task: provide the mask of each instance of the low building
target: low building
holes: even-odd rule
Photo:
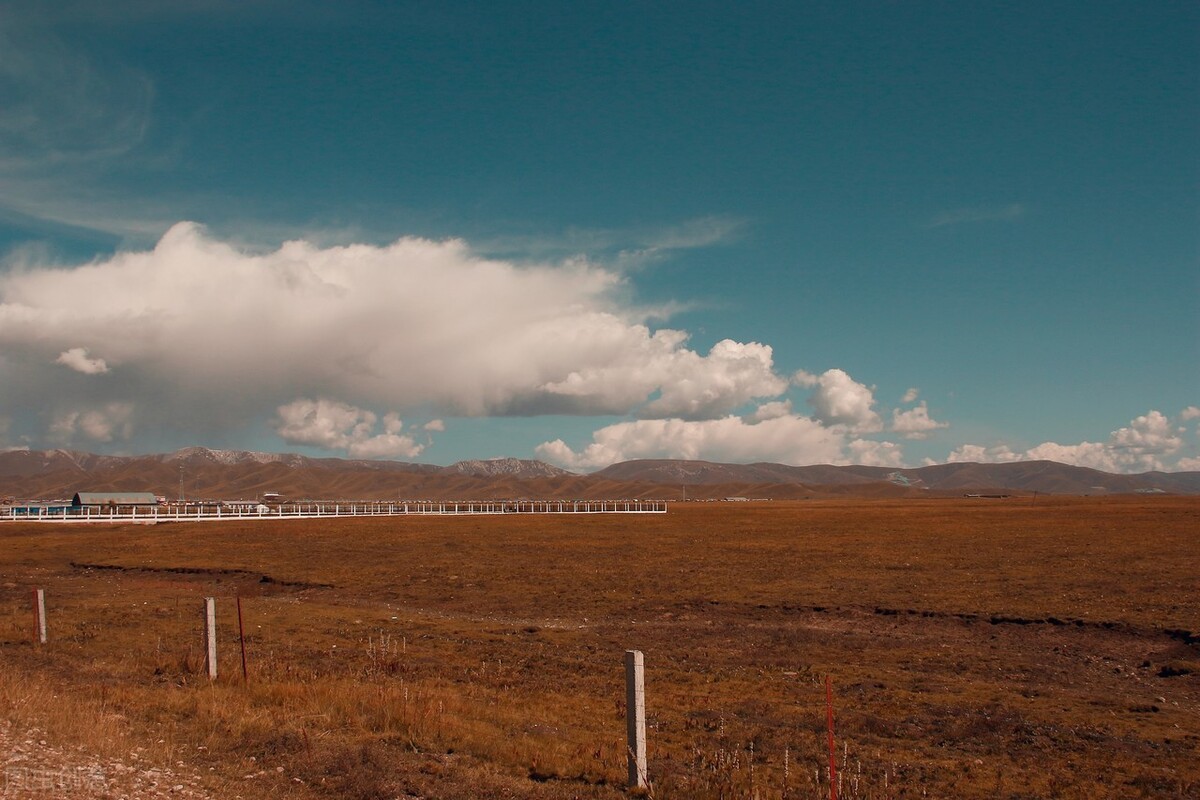
[[[74,495],[72,501],[72,507],[77,509],[86,508],[106,508],[154,507],[159,504],[158,498],[151,492],[79,492]]]
[[[0,508],[1,511],[12,517],[36,517],[48,515],[64,515],[69,507],[59,503],[32,503],[7,506]]]

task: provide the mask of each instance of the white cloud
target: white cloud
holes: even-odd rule
[[[908,404],[916,401],[919,396],[919,389],[913,386],[906,391],[902,398],[902,403]]]
[[[1085,441],[1077,444],[1064,445],[1054,442],[1045,442],[1027,450],[1021,460],[1049,460],[1071,465],[1091,468],[1111,472],[1121,471],[1110,449],[1103,443]]]
[[[423,427],[424,430],[428,432],[445,432],[445,423],[440,419],[435,419],[426,423]]]
[[[904,467],[905,463],[901,446],[891,442],[859,439],[847,443],[851,463],[872,466]]]
[[[1176,452],[1182,445],[1182,439],[1165,415],[1151,410],[1148,414],[1135,418],[1129,425],[1112,432],[1107,442],[1099,443],[1087,442],[1071,445],[1062,445],[1052,442],[1044,443],[1026,452],[1026,457],[1032,459],[1046,459],[1113,472],[1138,472],[1166,469],[1164,458]]]
[[[345,450],[351,457],[369,459],[402,457],[409,458],[418,456],[425,446],[402,432],[403,423],[395,413],[388,413],[383,420],[383,433],[376,433],[378,418],[373,412],[339,402],[322,399],[313,400],[301,398],[278,408],[274,426],[277,433],[289,444],[308,445],[330,450]]]
[[[784,415],[753,422],[734,416],[713,420],[692,421],[677,419],[622,422],[595,431],[592,442],[579,452],[573,450],[561,440],[543,443],[536,450],[538,457],[574,469],[600,468],[620,461],[643,458],[703,459],[726,462],[768,461],[790,464],[849,463],[846,453],[847,441],[845,434],[831,429],[810,418],[794,415]],[[890,447],[885,443],[873,443],[881,446],[873,450],[869,445],[856,445],[860,452],[879,457]]]
[[[1115,451],[1133,458],[1167,455],[1176,451],[1182,446],[1182,439],[1179,435],[1179,431],[1166,416],[1160,412],[1151,410],[1148,414],[1134,418],[1128,427],[1121,428],[1111,434],[1110,445]]]
[[[669,377],[662,385],[660,397],[647,406],[643,415],[656,417],[677,416],[693,419],[710,417],[727,412],[756,398],[778,396],[787,390],[788,383],[773,372],[772,347],[754,342],[740,343],[726,339],[715,344],[706,357],[689,350],[680,351],[664,370]]]
[[[804,370],[799,370],[793,374],[791,380],[795,385],[807,388],[811,388],[817,385],[820,379],[817,375],[808,372]]]
[[[1003,463],[1021,460],[1021,456],[1013,451],[1006,445],[997,445],[989,447],[971,444],[964,444],[950,453],[945,463],[971,462],[976,463]]]
[[[922,401],[917,407],[904,411],[893,409],[892,430],[910,439],[926,439],[931,431],[950,427],[949,423],[939,422],[930,418],[926,402]]]
[[[1182,471],[1200,471],[1200,457],[1188,457],[1179,459],[1176,465],[1176,469]]]
[[[62,352],[54,362],[63,365],[83,374],[94,375],[107,373],[109,369],[103,358],[90,358],[85,348],[77,347]]]
[[[0,405],[29,408],[43,397],[61,397],[64,405],[138,400],[140,415],[157,415],[150,424],[210,430],[242,426],[299,397],[335,397],[356,407],[455,415],[628,414],[644,417],[719,418],[753,399],[778,397],[788,386],[774,371],[769,345],[721,340],[704,355],[687,347],[688,333],[667,328],[651,330],[645,321],[656,312],[631,305],[624,276],[578,260],[564,265],[521,265],[479,257],[462,242],[403,238],[385,247],[356,245],[321,248],[297,240],[269,253],[246,253],[211,237],[193,223],[172,226],[152,250],[120,254],[69,270],[26,263],[0,275],[0,348],[8,358]],[[123,380],[85,388],[67,384],[63,375],[37,367],[63,357],[76,367],[86,364],[88,352],[104,352],[104,367],[120,372]]]
[[[792,414],[792,405],[790,400],[768,402],[758,406],[751,416],[751,420],[758,422],[777,418],[787,416]]]
[[[1200,419],[1200,407],[1194,406],[1189,406],[1182,411],[1180,417],[1182,421],[1191,421],[1196,419]]]
[[[129,439],[134,431],[133,418],[134,408],[132,404],[115,402],[96,408],[62,412],[56,415],[50,425],[50,435],[53,440],[66,444],[81,437],[91,441],[101,443]]]
[[[1183,442],[1178,429],[1163,413],[1154,410],[1136,418],[1127,426],[1113,431],[1106,442],[1082,442],[1075,444],[1060,444],[1056,442],[1045,442],[1018,454],[1005,445],[986,448],[975,445],[963,445],[950,454],[948,461],[994,461],[1049,460],[1116,473],[1142,472],[1168,469],[1168,459],[1182,448]],[[1178,460],[1178,465],[1188,462],[1187,458]]]
[[[599,442],[601,431],[596,431],[595,440],[588,449],[579,453],[574,452],[561,438],[545,442],[535,447],[535,453],[538,458],[547,462],[560,465],[569,469],[585,469],[589,468],[598,469],[621,460],[623,455],[619,452],[611,456],[601,450],[602,446]]]
[[[541,389],[561,398],[610,396],[617,403],[606,410],[618,412],[631,410],[657,389],[659,396],[638,410],[640,416],[652,418],[680,417],[690,419],[712,418],[728,412],[755,398],[776,396],[787,390],[787,382],[773,373],[772,350],[768,345],[721,340],[704,356],[682,347],[687,337],[679,331],[660,331],[652,335],[640,327],[610,331],[628,343],[622,351],[607,355],[596,365],[573,371],[562,380],[542,385]],[[607,321],[601,320],[602,327],[607,327]]]
[[[802,371],[797,372],[792,380],[799,385],[816,388],[808,401],[814,412],[815,418],[826,425],[842,425],[855,432],[862,433],[882,430],[882,422],[879,416],[873,409],[874,402],[873,389],[855,381],[845,371],[834,368],[817,376]]]

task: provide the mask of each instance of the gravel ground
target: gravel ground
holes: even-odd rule
[[[43,732],[36,729],[19,730],[9,721],[0,719],[0,754],[3,758],[3,772],[0,776],[0,798],[15,800],[45,800],[49,798],[93,798],[109,800],[156,800],[163,798],[198,800],[212,800],[212,796],[203,789],[199,777],[189,773],[182,761],[174,769],[144,764],[136,750],[122,759],[107,758],[79,749],[66,748],[48,740]]]

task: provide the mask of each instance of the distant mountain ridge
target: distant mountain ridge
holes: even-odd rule
[[[33,499],[69,498],[75,491],[150,491],[172,498],[253,498],[272,491],[293,498],[399,499],[620,498],[666,499],[744,497],[783,498],[838,496],[889,497],[999,493],[1094,494],[1148,492],[1200,494],[1200,472],[1115,474],[1047,461],[1027,461],[998,464],[955,463],[913,468],[820,465],[796,466],[768,463],[740,464],[676,460],[638,460],[619,463],[589,475],[579,475],[539,461],[510,458],[461,461],[446,467],[402,462],[345,459],[190,447],[169,453],[137,456],[108,456],[69,450],[0,452],[0,498]]]
[[[771,463],[729,464],[700,461],[636,460],[615,464],[594,473],[593,477],[690,485],[721,484],[739,482],[757,484],[799,484],[817,486],[852,486],[886,482],[937,491],[997,490],[1069,494],[1122,493],[1160,491],[1187,494],[1200,493],[1200,472],[1117,474],[1050,461],[1024,461],[1001,463],[960,462],[915,468],[822,465],[792,466]]]

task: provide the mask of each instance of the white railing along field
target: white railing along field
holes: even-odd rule
[[[25,506],[0,507],[0,522],[9,521],[76,523],[133,522],[149,524],[171,522],[264,519],[300,519],[349,517],[538,514],[645,514],[666,512],[666,503],[662,501],[628,500],[611,501],[414,502],[296,502],[269,506],[219,503],[199,503],[183,505],[94,507],[47,507]]]

